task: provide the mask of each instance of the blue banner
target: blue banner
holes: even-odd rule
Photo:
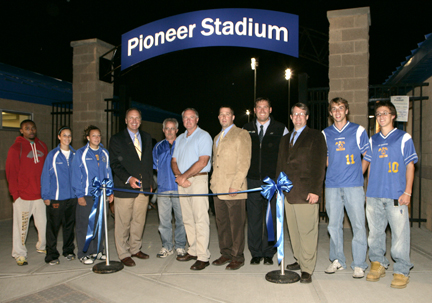
[[[156,56],[184,49],[203,47],[222,46],[247,47],[272,51],[292,56],[298,58],[299,30],[299,20],[298,15],[266,10],[250,9],[213,9],[186,13],[166,18],[141,26],[122,35],[121,58],[121,69],[123,70],[133,65]]]

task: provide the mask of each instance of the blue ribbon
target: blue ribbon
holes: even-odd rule
[[[92,181],[92,185],[95,189],[92,190],[91,193],[93,197],[94,204],[93,204],[91,212],[89,216],[89,220],[86,237],[85,244],[83,248],[83,252],[87,252],[89,246],[91,242],[97,235],[98,237],[98,241],[97,252],[99,252],[100,247],[102,230],[103,222],[103,215],[105,210],[103,208],[103,204],[100,199],[104,185],[106,188],[106,195],[109,196],[113,194],[113,182],[107,178],[106,178],[101,181],[96,177]],[[98,214],[97,219],[96,216],[97,212]]]
[[[267,176],[263,181],[269,185],[262,185],[263,192],[262,190],[261,194],[268,200],[267,212],[266,217],[266,221],[268,233],[268,241],[274,241],[274,230],[272,217],[270,205],[270,202],[276,190],[277,191],[276,212],[277,243],[273,246],[277,247],[278,259],[279,265],[284,257],[284,240],[283,229],[284,207],[284,198],[283,191],[290,192],[293,186],[287,175],[283,172],[281,172],[276,183]]]

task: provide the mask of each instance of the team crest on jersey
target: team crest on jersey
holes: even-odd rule
[[[377,150],[382,154],[378,157],[380,158],[383,158],[388,157],[387,150],[388,152],[388,148],[386,147],[382,147]]]
[[[337,146],[336,152],[337,151],[342,151],[346,149],[344,147],[345,143],[344,141],[343,141],[339,141],[334,144]]]

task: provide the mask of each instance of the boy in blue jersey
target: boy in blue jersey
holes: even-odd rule
[[[353,278],[364,278],[364,272],[367,267],[366,260],[367,244],[365,222],[365,195],[363,185],[364,181],[363,175],[367,168],[370,160],[370,148],[366,131],[363,127],[347,120],[349,108],[348,102],[342,98],[335,98],[330,101],[329,112],[335,123],[323,130],[327,145],[327,171],[325,183],[326,210],[329,218],[328,231],[330,235],[330,259],[331,263],[325,271],[328,275],[340,270],[346,269],[346,261],[343,249],[343,230],[344,208],[346,209],[353,230],[352,249],[353,261],[350,267],[354,270]]]
[[[394,127],[393,122],[397,115],[394,105],[389,101],[379,101],[375,107],[375,115],[380,127],[380,132],[371,137],[370,141],[372,157],[370,161],[369,178],[367,193],[367,203],[366,212],[369,228],[369,256],[371,263],[371,269],[365,280],[374,282],[385,276],[385,271],[389,265],[389,260],[385,257],[386,249],[386,226],[390,224],[392,240],[391,249],[391,256],[395,262],[393,278],[391,288],[405,288],[409,281],[409,272],[413,265],[410,262],[410,233],[408,207],[410,201],[414,176],[414,165],[418,159],[411,136],[405,132]]]

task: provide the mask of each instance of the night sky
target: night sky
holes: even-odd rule
[[[253,8],[279,11],[299,15],[300,26],[313,29],[328,34],[328,23],[326,12],[330,10],[371,6],[370,49],[370,84],[382,84],[419,43],[424,40],[424,35],[432,32],[430,12],[424,5],[427,1],[393,1],[387,0],[371,1],[287,1],[136,1],[50,0],[17,1],[2,1],[0,8],[2,14],[0,35],[1,39],[0,62],[72,82],[72,52],[70,41],[97,38],[114,45],[120,45],[122,34],[142,25],[167,17],[192,11],[221,8]],[[186,107],[195,107],[200,113],[200,125],[214,136],[220,129],[217,119],[218,110],[221,105],[232,105],[236,112],[236,125],[241,126],[248,121],[244,111],[253,107],[253,72],[250,66],[250,57],[259,57],[259,66],[257,72],[257,96],[269,97],[272,102],[274,118],[284,123],[287,123],[287,82],[284,78],[284,72],[287,67],[293,69],[294,76],[291,82],[291,102],[295,101],[297,94],[297,75],[301,73],[309,74],[309,88],[328,86],[328,73],[327,68],[307,60],[262,50],[244,48],[212,47],[180,51],[156,57],[144,62],[122,77],[122,81],[127,85],[134,100],[179,113]]]

